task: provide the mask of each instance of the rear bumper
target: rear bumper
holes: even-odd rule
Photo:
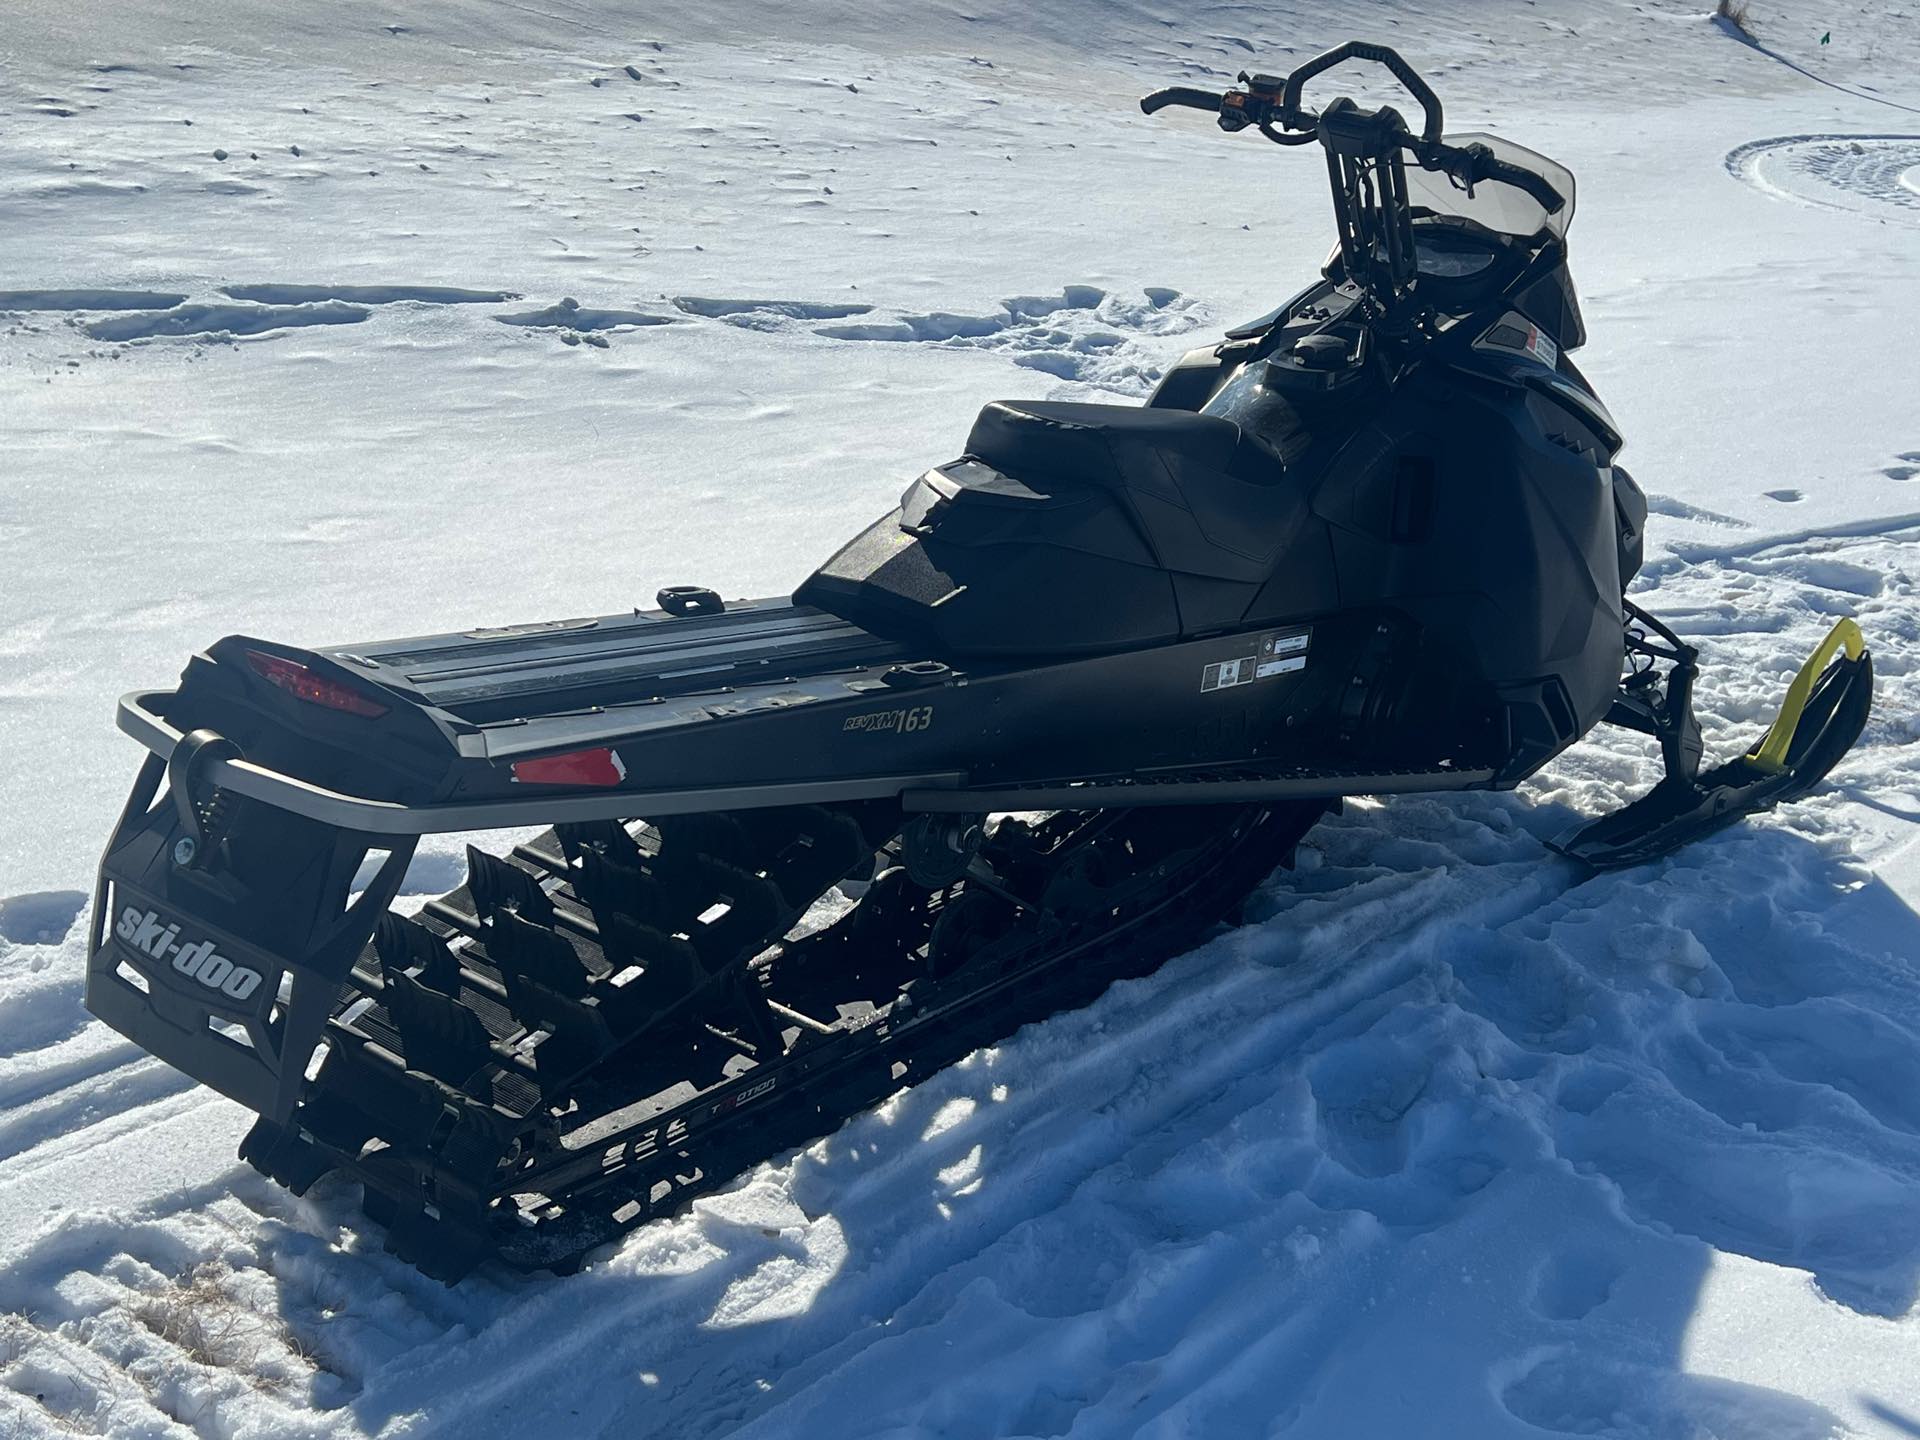
[[[92,911],[85,1003],[90,1012],[158,1058],[261,1114],[283,1118],[292,1111],[339,992],[379,917],[397,893],[414,850],[413,840],[386,841],[280,815],[272,816],[270,873],[256,866],[246,876],[197,870],[177,858],[189,827],[162,786],[168,767],[157,753],[146,760],[101,862]],[[386,852],[374,875],[356,896],[353,882],[370,851]]]
[[[420,835],[896,797],[911,789],[943,792],[963,782],[959,773],[924,773],[672,790],[621,787],[576,794],[529,785],[525,796],[412,806],[333,790],[251,761],[210,729],[184,733],[165,717],[166,691],[140,691],[122,697],[117,724],[150,751],[102,860],[95,891],[85,1002],[91,1012],[156,1057],[278,1123],[295,1108],[343,986],[400,886]],[[225,864],[210,867],[194,863],[222,822],[238,828]],[[355,893],[369,856],[380,857],[376,873]]]
[[[945,791],[962,785],[966,777],[960,772],[940,772],[734,786],[667,789],[612,788],[588,794],[560,794],[531,788],[525,798],[407,805],[334,791],[238,758],[208,759],[196,775],[207,787],[231,792],[333,828],[382,837],[404,837],[641,816],[663,816],[723,810],[892,798],[910,790]],[[118,727],[163,760],[169,760],[185,737],[159,713],[158,703],[169,691],[135,691],[123,696],[118,707]]]

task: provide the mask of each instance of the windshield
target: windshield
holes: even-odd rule
[[[1499,159],[1528,170],[1546,179],[1566,200],[1562,208],[1550,216],[1539,202],[1523,191],[1499,182],[1483,181],[1475,186],[1472,196],[1441,172],[1425,170],[1410,161],[1405,169],[1411,205],[1442,215],[1462,218],[1504,235],[1533,236],[1544,227],[1557,238],[1565,238],[1574,213],[1574,176],[1564,167],[1542,155],[1488,134],[1470,133],[1445,137],[1448,144],[1458,146],[1478,143],[1487,145]]]

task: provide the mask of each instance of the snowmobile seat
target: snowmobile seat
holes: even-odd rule
[[[1062,482],[1108,490],[1120,498],[1161,566],[1171,571],[1225,580],[1258,581],[1270,574],[1279,548],[1296,531],[1307,502],[1272,451],[1227,419],[1178,410],[1068,402],[998,401],[982,408],[966,442],[966,454],[1003,474],[1045,491]]]
[[[980,411],[961,459],[929,471],[908,488],[901,506],[841,550],[795,593],[797,602],[818,607],[893,641],[924,647],[934,658],[1082,653],[1164,642],[1238,625],[1310,518],[1306,494],[1271,452],[1229,420],[1190,412],[1111,405],[996,401]],[[1300,568],[1303,585],[1316,596],[1332,588],[1310,559]]]

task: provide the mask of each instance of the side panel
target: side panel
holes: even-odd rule
[[[1392,606],[1409,617],[1445,665],[1480,677],[1507,707],[1514,778],[1529,772],[1604,717],[1617,687],[1621,655],[1621,556],[1612,472],[1597,439],[1566,412],[1527,392],[1466,377],[1436,365],[1400,383],[1389,409],[1349,442],[1320,485],[1313,504],[1333,547],[1342,604]],[[1282,618],[1277,604],[1262,618]]]

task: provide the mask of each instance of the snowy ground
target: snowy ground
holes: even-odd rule
[[[1679,0],[1305,4],[685,5],[448,2],[431,7],[27,0],[0,41],[0,1001],[0,1434],[809,1436],[1780,1437],[1920,1435],[1920,563],[1920,17],[1894,6],[1754,4],[1750,45]],[[1083,1011],[1022,1032],[561,1281],[482,1275],[446,1291],[385,1257],[338,1185],[295,1202],[232,1161],[244,1117],[89,1022],[79,1007],[83,890],[137,758],[110,727],[118,691],[167,681],[191,649],[233,629],[311,643],[614,609],[687,581],[735,594],[781,592],[957,442],[977,404],[1003,394],[1137,397],[1180,350],[1290,294],[1323,257],[1331,232],[1317,161],[1131,108],[1147,87],[1276,69],[1356,32],[1398,45],[1443,93],[1454,129],[1489,125],[1572,165],[1582,186],[1573,243],[1593,340],[1580,359],[1624,424],[1659,520],[1642,598],[1707,650],[1702,715],[1722,753],[1749,742],[1799,658],[1838,614],[1858,616],[1874,645],[1882,695],[1863,743],[1816,799],[1633,874],[1585,881],[1540,842],[1653,777],[1641,746],[1602,736],[1511,797],[1357,804],[1261,893],[1250,923]],[[419,889],[447,884],[446,848],[421,861]]]

